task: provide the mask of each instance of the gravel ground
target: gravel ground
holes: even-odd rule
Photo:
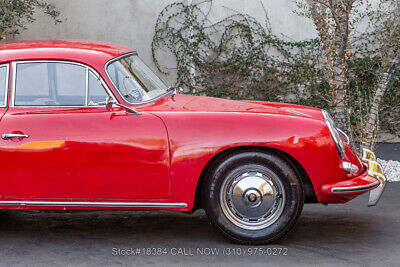
[[[400,161],[390,160],[386,160],[378,159],[377,161],[381,164],[384,170],[384,172],[389,182],[399,182],[400,180]]]

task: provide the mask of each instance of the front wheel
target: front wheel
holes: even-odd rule
[[[203,189],[203,205],[208,216],[213,225],[225,236],[235,242],[242,244],[266,244],[274,241],[282,237],[292,229],[301,213],[304,201],[301,183],[292,168],[283,160],[279,157],[255,150],[250,150],[241,153],[227,156],[217,162],[209,174]]]

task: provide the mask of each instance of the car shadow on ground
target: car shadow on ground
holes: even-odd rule
[[[135,240],[135,244],[147,245],[162,242],[191,245],[196,244],[234,245],[214,230],[203,210],[200,210],[191,215],[174,212],[162,211],[88,211],[57,212],[37,211],[0,211],[0,234],[3,238],[17,234],[21,237],[41,236],[42,242],[51,241],[56,238],[67,240],[73,236],[80,239],[85,238],[104,240],[129,244],[129,241]],[[295,228],[283,239],[275,243],[283,246],[298,243],[311,242],[328,243],[339,238],[342,242],[347,240],[350,244],[355,240],[359,240],[366,236],[373,231],[375,225],[371,216],[363,215],[356,216],[341,212],[331,214],[320,207],[315,209],[316,204],[311,207],[306,207]]]
[[[192,214],[168,211],[59,211],[55,212],[39,211],[0,211],[0,236],[5,240],[11,243],[16,242],[32,241],[42,244],[48,242],[56,246],[55,238],[65,243],[72,242],[82,242],[83,247],[88,240],[96,240],[103,241],[102,245],[138,246],[151,247],[149,246],[167,247],[179,245],[192,247],[201,246],[236,246],[216,231],[210,223],[204,211],[199,210]],[[349,247],[355,248],[374,243],[382,248],[399,245],[396,239],[399,234],[398,223],[400,212],[400,183],[389,183],[378,205],[371,208],[367,207],[368,194],[363,195],[345,204],[330,205],[326,206],[319,204],[306,204],[297,225],[286,237],[278,241],[273,245],[292,246],[297,245],[313,247]]]

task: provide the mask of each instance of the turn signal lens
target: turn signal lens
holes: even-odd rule
[[[358,168],[357,166],[349,162],[345,161],[343,161],[343,167],[346,173],[349,174],[353,174],[357,173],[359,169]]]

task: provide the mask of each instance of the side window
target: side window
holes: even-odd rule
[[[95,76],[91,71],[89,71],[88,84],[88,105],[91,106],[96,105],[99,103],[105,103],[107,96],[108,98],[108,94],[102,84]]]
[[[53,106],[81,106],[85,105],[86,91],[86,68],[79,65],[64,63],[18,63],[16,71],[16,82],[14,96],[15,106],[44,106],[48,105]]]
[[[43,63],[33,63],[29,64],[18,64],[17,67],[16,85],[15,100],[16,105],[34,104],[36,100],[42,99],[49,98],[50,91],[49,88],[49,80],[47,68],[47,64]]]
[[[51,63],[55,68],[55,90],[57,98],[57,102],[64,106],[75,105],[85,105],[86,97],[86,67],[70,64],[55,63]]]
[[[7,86],[8,82],[8,69],[6,65],[2,65],[4,66],[0,66],[0,106],[4,106],[6,105],[5,100],[6,91],[8,90]]]

